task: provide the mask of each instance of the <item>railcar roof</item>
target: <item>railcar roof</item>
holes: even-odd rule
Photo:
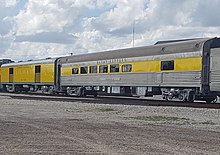
[[[4,67],[17,66],[31,65],[36,64],[47,64],[54,63],[56,59],[57,58],[48,58],[50,59],[45,59],[35,60],[25,61],[10,63],[4,64],[0,67]]]
[[[158,44],[153,45],[149,46],[140,47],[124,49],[112,50],[103,52],[93,53],[78,55],[69,56],[60,58],[59,61],[62,65],[62,63],[83,62],[90,61],[102,60],[106,60],[120,58],[138,57],[143,56],[150,56],[159,55],[170,54],[179,53],[192,52],[201,51],[203,50],[203,46],[206,41],[213,39],[218,39],[216,38],[202,38],[197,39],[190,39],[175,41],[167,41],[161,42]]]
[[[155,45],[169,43],[171,43],[185,41],[189,41],[201,39],[205,39],[203,38],[193,38],[191,39],[187,39],[173,40],[159,41],[154,44]]]

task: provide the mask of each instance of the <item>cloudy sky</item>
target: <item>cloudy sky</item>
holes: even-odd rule
[[[154,44],[157,40],[164,40],[188,38],[203,37],[220,37],[220,0],[0,0],[0,58],[10,58],[17,61],[21,60],[36,59],[50,57],[54,57],[70,55],[70,53],[76,54],[98,52],[105,50],[124,48],[128,48],[133,46],[132,38],[132,30],[134,24],[135,34],[135,46],[142,46]]]

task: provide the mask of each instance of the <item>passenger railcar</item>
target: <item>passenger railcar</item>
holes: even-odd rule
[[[2,89],[10,92],[23,91],[35,91],[40,89],[44,92],[55,93],[62,93],[70,95],[74,94],[79,96],[104,94],[105,95],[147,96],[162,95],[164,99],[169,100],[174,98],[185,101],[203,100],[207,102],[214,102],[220,94],[220,38],[204,38],[202,39],[194,39],[180,40],[157,42],[155,45],[149,46],[108,51],[104,52],[70,56],[53,59],[49,59],[32,61],[3,64],[0,70],[0,81]]]
[[[9,91],[9,92],[24,91],[31,91],[29,90],[35,91],[39,89],[43,90],[44,92],[49,91],[53,91],[54,85],[54,63],[56,59],[47,59],[43,60],[39,60],[23,62],[19,62],[4,64],[1,67],[1,84],[2,90]]]
[[[95,95],[100,94],[122,95],[137,96],[145,96],[162,95],[164,99],[169,100],[175,98],[186,101],[203,100],[209,102],[215,101],[220,94],[220,38],[206,38],[204,39],[194,39],[182,40],[159,42],[152,46],[134,48],[108,51],[104,52],[70,56],[59,58],[57,61],[55,71],[56,75],[55,82],[55,87],[57,91],[64,92],[68,94],[76,94],[80,96],[91,94]]]

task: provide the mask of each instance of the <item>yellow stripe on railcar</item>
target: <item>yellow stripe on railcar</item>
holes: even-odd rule
[[[108,74],[119,74],[117,73],[123,74],[122,69],[122,65],[126,64],[130,64],[132,65],[132,69],[131,73],[147,73],[158,72],[162,72],[161,69],[161,61],[163,60],[154,60],[152,61],[136,62],[132,62],[120,63],[120,67],[119,72],[115,73],[110,73],[110,69],[108,70]],[[200,57],[196,57],[194,58],[183,58],[173,59],[174,63],[174,70],[173,68],[172,72],[176,72],[193,71],[200,71],[202,68],[202,58]],[[61,76],[72,76],[72,69],[75,68],[79,68],[80,71],[80,67],[78,66],[74,66],[72,67],[62,67],[62,72]],[[108,68],[110,68],[110,66],[108,63]],[[99,65],[96,66],[99,68]],[[168,71],[170,71],[169,69]]]

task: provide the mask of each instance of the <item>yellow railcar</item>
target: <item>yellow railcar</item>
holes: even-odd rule
[[[54,65],[55,59],[45,59],[43,60],[32,61],[22,62],[10,63],[2,65],[1,70],[1,81],[2,89],[10,92],[19,91],[40,90],[38,89],[46,90],[53,89],[54,83]]]

